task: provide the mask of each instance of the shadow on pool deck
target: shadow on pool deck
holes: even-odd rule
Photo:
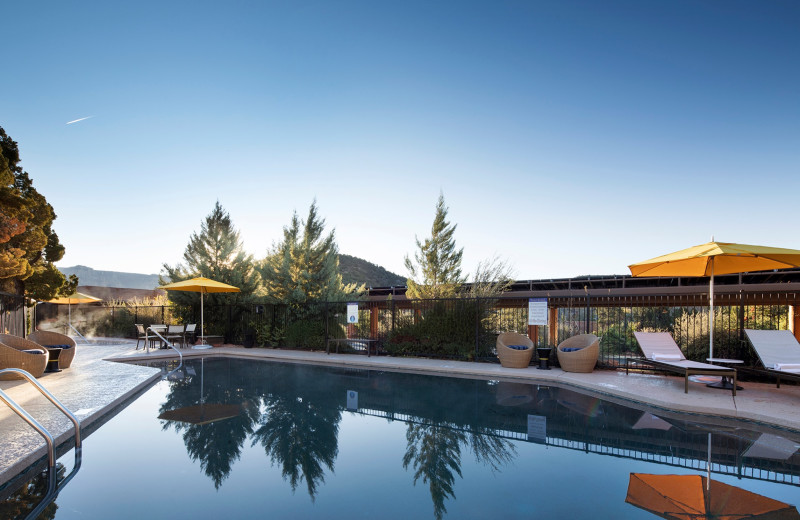
[[[608,398],[633,401],[652,407],[729,418],[743,419],[800,433],[800,386],[784,384],[779,390],[774,383],[741,382],[742,389],[735,398],[727,391],[710,388],[700,383],[690,384],[689,393],[685,395],[683,378],[649,373],[633,373],[626,375],[624,371],[600,370],[588,374],[564,372],[556,368],[549,370],[504,368],[498,364],[427,359],[361,355],[274,349],[224,346],[206,350],[182,349],[184,357],[231,356],[250,359],[364,367],[380,370],[403,371],[441,375],[549,383],[582,390]],[[38,380],[78,417],[84,430],[95,428],[110,417],[108,413],[147,388],[161,377],[160,369],[129,364],[124,362],[177,358],[175,350],[135,350],[135,342],[109,345],[80,345],[71,369],[48,374]],[[0,485],[46,455],[46,447],[42,437],[3,404],[0,408],[0,433],[3,439],[3,449],[0,455]],[[0,388],[51,431],[58,445],[72,437],[72,426],[68,419],[38,393],[30,384],[20,381],[0,381]]]

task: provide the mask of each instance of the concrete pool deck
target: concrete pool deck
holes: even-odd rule
[[[783,384],[779,390],[774,383],[739,382],[743,388],[734,398],[729,391],[710,388],[700,383],[690,383],[689,394],[684,393],[683,377],[648,373],[633,373],[626,375],[624,371],[598,370],[588,374],[568,373],[556,368],[549,370],[504,368],[498,364],[379,356],[368,357],[355,354],[327,354],[323,351],[314,352],[260,348],[249,349],[226,346],[205,350],[182,349],[185,358],[217,356],[367,368],[377,370],[404,371],[461,377],[472,377],[549,384],[584,390],[602,397],[636,402],[645,407],[751,421],[765,426],[786,430],[793,439],[800,439],[800,385]],[[71,369],[45,375],[38,381],[79,418],[84,435],[101,425],[129,402],[161,378],[161,369],[124,363],[129,362],[178,358],[174,350],[135,350],[135,341],[116,344],[80,345]],[[0,486],[47,455],[45,442],[35,431],[5,405],[0,405],[0,432],[3,448],[0,454]],[[0,381],[0,388],[52,433],[58,445],[72,438],[74,430],[70,421],[26,381]]]

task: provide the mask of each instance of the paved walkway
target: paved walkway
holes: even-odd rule
[[[499,364],[408,358],[381,357],[259,348],[219,347],[209,350],[182,350],[184,357],[224,356],[297,362],[365,367],[382,370],[408,371],[443,375],[552,383],[562,386],[581,389],[610,398],[635,401],[652,407],[729,418],[743,419],[789,430],[792,436],[800,438],[800,386],[785,384],[778,390],[774,384],[741,382],[742,389],[734,399],[729,391],[714,389],[692,382],[688,394],[684,394],[684,378],[665,375],[624,373],[619,371],[599,370],[589,374],[566,373],[558,369],[544,371],[531,367],[524,369],[503,368]],[[114,362],[171,358],[177,357],[174,350],[152,350],[148,353],[130,344],[80,346],[71,369],[43,376],[39,381],[80,418],[84,431],[90,431],[114,415],[108,413],[121,406],[159,379],[161,373],[159,369]],[[0,404],[0,434],[3,440],[3,449],[0,453],[0,485],[46,454],[45,444],[42,438],[4,405]],[[72,436],[72,424],[30,385],[19,381],[0,381],[0,387],[53,433],[59,444]]]

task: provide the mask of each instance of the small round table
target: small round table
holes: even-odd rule
[[[536,349],[539,360],[539,365],[536,369],[550,370],[549,363],[549,358],[552,351],[552,347],[537,347]]]
[[[59,358],[61,353],[63,349],[59,347],[45,347],[49,354],[48,360],[45,371],[49,373],[54,372],[60,372],[61,370],[59,366]]]
[[[726,376],[722,376],[720,381],[715,383],[710,383],[706,385],[707,387],[732,390],[733,384],[731,380]],[[723,358],[707,358],[707,361],[713,364],[717,363],[720,364],[729,365],[742,364],[744,360]],[[737,385],[735,390],[742,390],[743,388]]]

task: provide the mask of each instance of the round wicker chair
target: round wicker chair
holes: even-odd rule
[[[527,368],[530,364],[534,350],[533,342],[526,336],[515,333],[508,332],[499,334],[496,343],[496,352],[502,366],[509,368]],[[516,349],[510,348],[511,345],[516,346],[525,346],[525,349]]]
[[[66,345],[68,348],[63,348],[59,356],[58,362],[59,368],[64,369],[69,368],[76,354],[76,344],[75,340],[68,336],[57,332],[37,330],[28,335],[28,339],[35,342],[44,347]]]
[[[595,334],[581,334],[569,338],[561,342],[556,349],[558,361],[561,368],[566,372],[571,372],[588,373],[593,371],[599,356],[599,344],[600,340]],[[563,349],[579,349],[571,351]]]
[[[0,334],[0,369],[9,368],[18,368],[26,371],[36,378],[43,376],[49,357],[47,350],[43,348],[35,342],[16,336],[4,334]],[[0,379],[4,380],[17,379],[22,377],[15,374],[3,374]],[[24,352],[24,350],[34,350],[41,351],[41,354]]]

